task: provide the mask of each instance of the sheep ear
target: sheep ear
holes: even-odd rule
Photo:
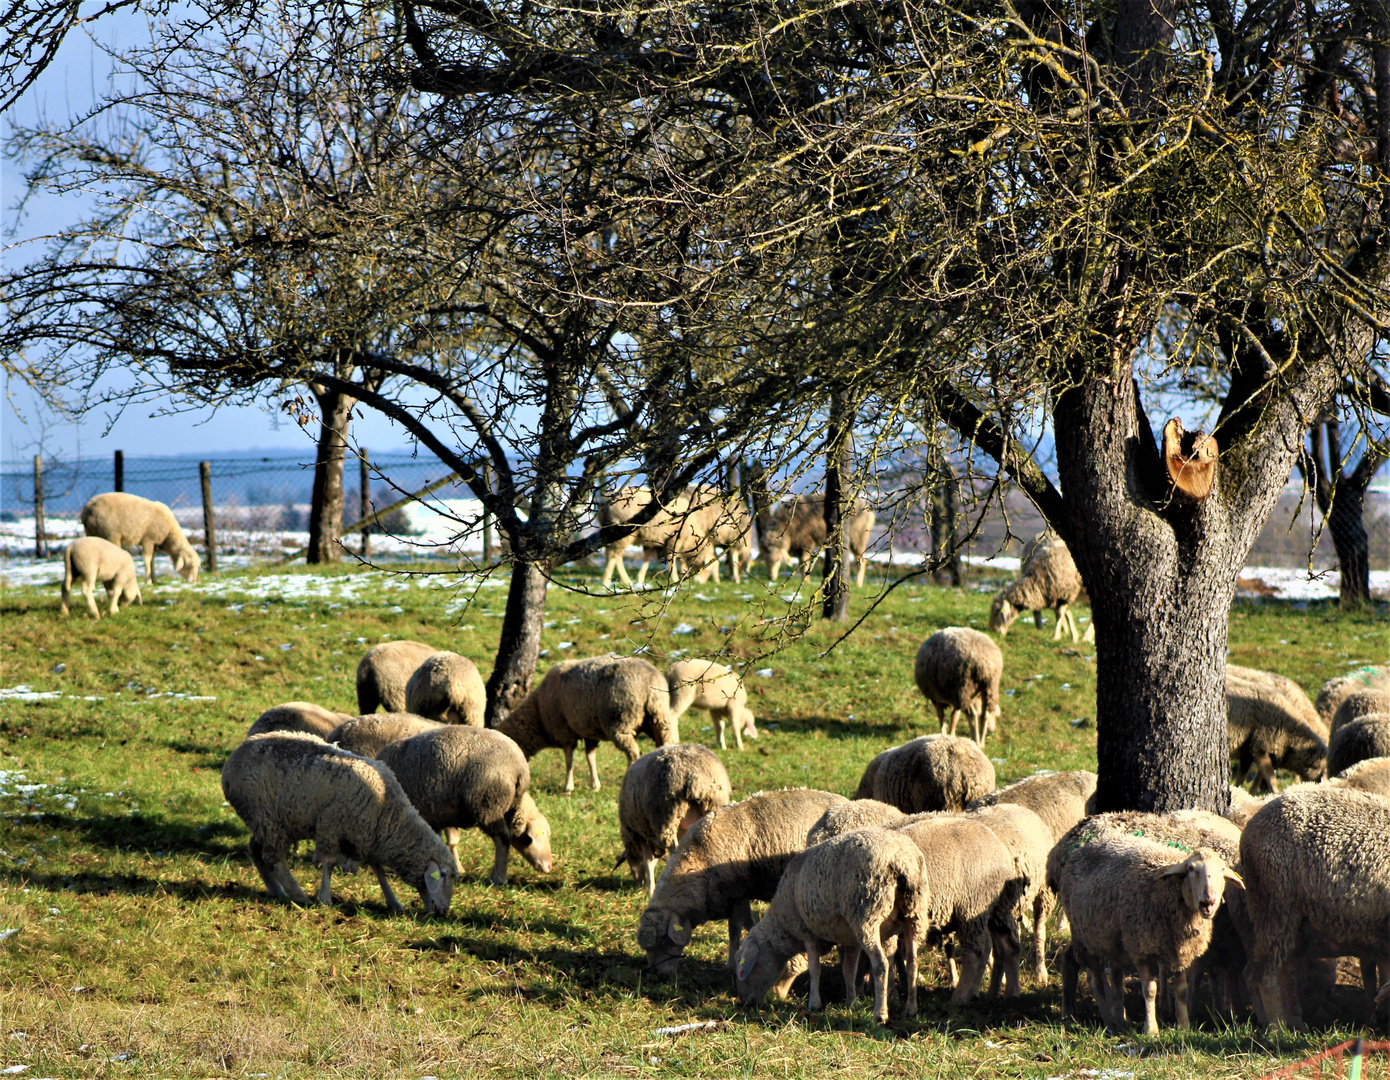
[[[1241,875],[1231,868],[1228,867],[1223,870],[1223,875],[1227,882],[1243,890],[1245,889],[1245,884]]]
[[[1188,871],[1189,867],[1188,860],[1185,859],[1168,867],[1161,871],[1158,876],[1161,878],[1172,876],[1184,876]]]
[[[618,855],[613,865],[613,869],[615,870],[628,860],[628,855],[626,849],[623,849]]]
[[[692,928],[683,922],[679,916],[673,916],[668,928],[668,936],[672,942],[683,947],[689,944]]]
[[[744,981],[752,970],[758,954],[758,947],[751,938],[746,938],[736,956],[736,976],[739,981]]]

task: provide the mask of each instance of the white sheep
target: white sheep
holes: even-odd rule
[[[1365,666],[1327,680],[1320,689],[1315,702],[1316,709],[1325,724],[1330,726],[1342,701],[1351,694],[1364,689],[1390,689],[1390,664]]]
[[[1230,755],[1238,761],[1238,783],[1257,775],[1276,793],[1278,788],[1274,773],[1276,767],[1289,768],[1305,780],[1314,780],[1324,774],[1328,750],[1321,721],[1308,705],[1306,694],[1290,695],[1279,683],[1264,679],[1244,678],[1228,670],[1225,675],[1228,722],[1228,747]]]
[[[1000,711],[1000,682],[1003,664],[1002,650],[987,635],[967,627],[948,627],[933,634],[918,648],[914,668],[915,683],[928,702],[936,706],[941,734],[955,735],[957,723],[962,713],[969,713],[972,737],[978,745],[983,746],[987,733],[996,729]],[[946,720],[948,709],[950,715],[949,732]]]
[[[453,855],[411,804],[389,767],[328,744],[312,734],[293,732],[251,736],[233,751],[222,769],[221,780],[225,798],[250,830],[250,856],[272,896],[307,906],[309,899],[289,871],[286,860],[292,845],[303,839],[315,840],[315,861],[323,866],[318,902],[332,904],[330,881],[333,866],[366,863],[374,869],[388,907],[397,912],[404,910],[391,889],[383,868],[388,866],[418,890],[428,912],[447,914],[456,875]]]
[[[740,491],[727,496],[722,496],[719,512],[708,534],[710,545],[728,555],[732,581],[736,584],[740,583],[742,574],[750,564],[752,545],[753,522],[746,499]],[[714,582],[720,582],[720,562],[716,558],[698,571],[695,576],[696,582],[702,582],[712,575]]]
[[[948,735],[928,735],[881,752],[867,765],[854,795],[854,799],[875,799],[897,807],[906,813],[943,810],[960,811],[966,804],[982,797],[995,788],[994,766],[973,741]]]
[[[1361,689],[1352,692],[1342,700],[1333,716],[1331,724],[1331,734],[1335,734],[1340,728],[1365,715],[1390,712],[1390,687]]]
[[[648,522],[635,528],[629,535],[608,545],[602,583],[605,588],[610,586],[615,570],[625,586],[631,587],[633,583],[623,564],[623,556],[630,545],[643,547],[643,559],[637,578],[638,586],[644,584],[649,561],[659,554],[678,557],[702,554],[708,547],[707,535],[718,513],[709,512],[703,499],[693,508],[690,492],[682,492],[659,508]],[[601,528],[617,524],[627,524],[649,505],[654,495],[647,487],[630,486],[620,488],[610,497],[599,502],[598,521]]]
[[[771,581],[777,579],[779,568],[792,556],[805,563],[828,542],[824,513],[824,494],[799,496],[777,507],[770,516],[767,528],[761,537],[761,558],[767,564]],[[860,497],[847,510],[844,525],[845,546],[856,560],[856,585],[863,586],[867,566],[865,555],[877,516]]]
[[[106,586],[110,602],[109,615],[117,613],[120,603],[143,602],[138,583],[133,559],[129,552],[101,538],[89,536],[71,542],[64,551],[65,572],[61,592],[60,609],[63,616],[69,615],[68,601],[74,581],[79,581],[91,617],[100,620],[100,614],[94,596],[95,585],[99,581]]]
[[[326,741],[361,756],[376,758],[383,747],[393,742],[436,729],[445,725],[409,713],[389,712],[349,718],[334,728],[324,737]]]
[[[550,668],[540,682],[495,729],[514,739],[528,759],[544,748],[557,747],[564,750],[566,762],[565,792],[573,792],[573,755],[579,741],[584,740],[592,788],[598,790],[597,750],[601,739],[611,741],[632,763],[639,755],[636,735],[648,734],[658,746],[679,742],[677,719],[670,716],[670,690],[664,675],[645,659],[612,655],[564,661]]]
[[[1078,643],[1079,637],[1075,616],[1069,608],[1085,591],[1081,576],[1066,545],[1055,533],[1045,531],[1036,537],[1021,567],[1020,577],[998,593],[992,602],[989,619],[989,629],[1003,636],[1023,611],[1033,610],[1035,625],[1042,628],[1042,611],[1052,608],[1057,612],[1053,640],[1058,640],[1064,627],[1070,630],[1073,643]],[[1086,631],[1085,640],[1090,641],[1094,639],[1094,623]]]
[[[103,538],[121,547],[138,547],[142,549],[146,580],[154,584],[154,554],[157,550],[169,556],[176,571],[189,583],[196,583],[200,565],[200,558],[189,542],[171,510],[166,504],[123,492],[110,492],[93,496],[80,511],[79,518],[87,535]]]
[[[304,732],[325,739],[341,724],[352,718],[348,715],[331,711],[312,703],[296,701],[278,705],[264,711],[248,729],[245,737],[280,732]]]
[[[898,954],[905,967],[906,1019],[917,1015],[917,945],[927,920],[929,891],[925,859],[916,844],[905,835],[878,828],[866,828],[830,839],[803,852],[789,862],[765,916],[754,926],[735,956],[739,996],[749,1003],[759,1002],[783,976],[788,961],[802,953],[807,954],[810,978],[809,1009],[821,1009],[820,956],[832,946],[839,946],[849,1006],[854,1006],[861,953],[868,957],[874,997],[873,1016],[880,1024],[888,1021],[888,988],[890,973],[883,942],[895,935],[901,940]]]
[[[1339,775],[1328,783],[1353,788],[1384,796],[1390,797],[1390,757],[1373,757],[1361,761],[1341,771]]]
[[[551,871],[550,825],[529,794],[530,773],[525,757],[513,741],[498,732],[465,725],[446,725],[391,743],[380,749],[378,758],[390,767],[416,809],[432,828],[451,831],[449,837],[457,866],[458,830],[476,827],[494,841],[495,857],[489,883],[499,887],[506,885],[509,848],[515,848],[541,874]]]
[[[650,898],[656,886],[655,862],[674,849],[685,832],[708,813],[731,802],[731,785],[725,768],[713,752],[698,744],[677,744],[660,747],[638,758],[627,768],[619,793],[619,829],[624,848],[614,867],[626,860],[636,879],[644,885]]]
[[[486,704],[486,691],[480,672],[472,661],[454,652],[440,651],[426,658],[408,678],[405,693],[405,711],[444,723],[483,727]]]
[[[1054,842],[1051,830],[1041,817],[1027,807],[1013,803],[1002,802],[994,805],[981,806],[968,812],[968,816],[985,824],[1013,855],[1021,876],[1022,890],[1019,899],[1020,911],[1031,915],[1033,936],[1032,964],[1035,976],[1040,983],[1047,982],[1046,952],[1046,920],[1056,902],[1055,895],[1046,883],[1047,860]],[[991,975],[990,996],[998,996],[1002,988],[1005,997],[1019,994],[1018,954],[997,957]]]
[[[387,712],[397,713],[407,712],[406,689],[410,679],[418,667],[439,650],[425,643],[408,640],[396,640],[378,644],[367,651],[357,666],[356,679],[359,715],[368,715],[383,706]]]
[[[1097,783],[1097,774],[1084,770],[1067,772],[1042,772],[1014,781],[971,802],[967,809],[1002,803],[1011,803],[1026,807],[1038,815],[1050,829],[1054,842],[1085,817],[1095,811],[1094,799]]]
[[[666,676],[670,691],[670,716],[676,720],[690,707],[708,711],[716,724],[719,749],[726,749],[725,727],[731,724],[737,749],[743,750],[743,734],[756,739],[758,734],[753,713],[747,708],[747,692],[739,675],[728,667],[708,660],[692,659],[677,661],[668,668]]]

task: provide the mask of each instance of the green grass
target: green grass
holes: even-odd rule
[[[57,618],[56,588],[0,590],[0,683],[64,695],[27,704],[0,696],[0,771],[0,791],[0,928],[20,929],[0,945],[0,1066],[30,1064],[29,1076],[807,1076],[826,1075],[1059,1077],[1105,1068],[1147,1077],[1252,1077],[1347,1037],[1352,1021],[1300,1038],[1205,1023],[1189,1035],[1108,1036],[1094,1023],[1060,1024],[1057,979],[1013,1001],[950,1009],[940,954],[925,956],[922,1018],[878,1029],[864,1004],[806,1015],[800,986],[791,1001],[745,1011],[730,996],[720,925],[701,927],[674,984],[649,981],[633,935],[644,894],[613,866],[621,756],[606,743],[598,756],[603,790],[562,795],[562,755],[546,751],[533,760],[533,791],[554,827],[555,872],[541,877],[515,856],[507,889],[485,886],[492,845],[476,832],[460,846],[465,868],[447,919],[390,916],[369,873],[335,876],[336,909],[299,910],[269,901],[245,853],[245,828],[221,800],[219,765],[263,708],[296,698],[355,713],[354,666],[371,643],[413,637],[457,650],[489,670],[506,590],[423,587],[346,569],[327,571],[332,597],[283,598],[276,583],[308,576],[236,573],[199,585],[146,588],[146,605],[109,619]],[[851,792],[866,761],[882,748],[933,729],[910,674],[919,641],[944,624],[985,624],[989,592],[909,584],[893,592],[833,651],[840,629],[813,621],[801,637],[786,578],[770,593],[764,580],[637,597],[551,590],[542,662],[646,645],[660,667],[673,649],[748,662],[750,698],[763,738],[724,755],[737,796],[793,784]],[[1075,649],[1021,623],[1007,638],[1003,723],[989,746],[1001,782],[1044,768],[1094,768],[1094,714],[1094,648]],[[1270,603],[1237,606],[1232,623],[1232,659],[1292,675],[1311,693],[1330,675],[1388,656],[1384,617]],[[714,1019],[717,1029],[674,1037],[653,1034],[658,1027]],[[713,741],[702,713],[683,719],[684,739]],[[294,869],[306,883],[314,876],[306,850]],[[597,579],[576,570],[567,583],[591,589]],[[869,609],[869,589],[855,594],[855,616]],[[828,1000],[837,1001],[838,979],[827,971]]]

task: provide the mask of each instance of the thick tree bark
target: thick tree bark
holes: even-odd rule
[[[321,426],[318,440],[309,521],[309,541],[306,560],[310,565],[339,562],[341,551],[339,541],[342,534],[344,501],[343,480],[343,465],[347,450],[347,438],[354,398],[338,391],[312,387],[321,411]]]
[[[510,585],[494,669],[487,683],[486,727],[495,727],[529,691],[538,660],[549,577],[545,568],[537,563],[517,558],[513,561]]]
[[[832,395],[829,444],[827,448],[826,484],[823,508],[827,543],[824,557],[822,618],[834,621],[846,621],[849,616],[850,589],[847,575],[846,560],[845,513],[848,506],[847,490],[850,485],[852,415],[847,396],[843,390],[836,390]]]

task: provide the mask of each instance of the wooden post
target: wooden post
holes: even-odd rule
[[[124,455],[123,450],[115,450],[113,470],[114,474],[114,483],[113,490],[116,492],[124,492]]]
[[[210,465],[209,461],[201,461],[199,467],[203,506],[203,515],[205,534],[206,569],[207,573],[217,573],[216,556],[215,517],[211,486]]]
[[[43,482],[42,473],[42,455],[36,454],[34,458],[34,497],[35,519],[35,556],[41,558],[47,557]]]
[[[368,451],[362,447],[359,458],[360,500],[360,509],[359,520],[365,520],[370,514],[370,474]],[[360,552],[362,557],[367,557],[370,553],[370,526],[366,526],[361,531],[361,539]]]
[[[484,507],[482,521],[482,561],[484,566],[490,566],[493,558],[493,527],[490,515]],[[481,467],[484,489],[491,492],[491,467],[489,461],[483,461]]]

